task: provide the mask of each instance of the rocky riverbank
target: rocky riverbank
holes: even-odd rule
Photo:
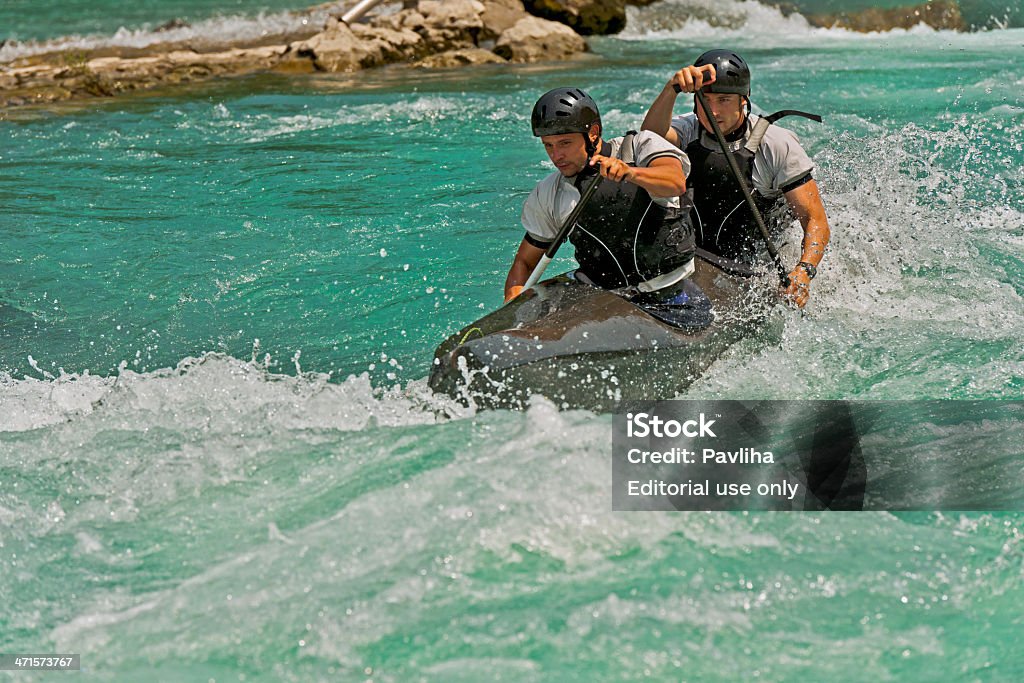
[[[65,100],[108,97],[158,87],[261,72],[305,73],[320,72],[348,72],[401,62],[411,67],[444,68],[490,63],[513,63],[562,60],[589,50],[584,35],[616,33],[626,26],[626,4],[647,5],[654,0],[413,0],[383,6],[365,19],[348,25],[339,19],[354,0],[319,5],[304,12],[310,16],[328,16],[326,23],[283,34],[262,36],[257,40],[231,42],[163,41],[141,48],[108,47],[92,50],[68,50],[22,57],[0,65],[0,109],[29,104],[42,104]],[[808,15],[809,23],[867,31],[910,26],[923,22],[939,28],[963,30],[963,21],[954,0],[937,1],[893,10],[875,10],[837,15]],[[780,10],[793,11],[781,2]]]
[[[348,72],[395,63],[436,68],[485,63],[527,62],[564,59],[589,49],[583,37],[565,24],[529,14],[520,0],[419,0],[393,12],[377,14],[350,26],[339,20],[348,3],[338,3],[324,27],[304,35],[271,36],[249,44],[192,45],[177,43],[160,43],[143,48],[56,52],[17,59],[0,66],[0,108],[92,97],[105,97],[167,85],[262,72]]]

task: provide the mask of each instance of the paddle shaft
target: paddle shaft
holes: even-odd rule
[[[524,290],[533,286],[543,274],[547,266],[554,257],[562,243],[572,230],[580,214],[593,195],[603,179],[599,172],[585,189],[580,199],[560,229],[555,238],[544,254],[523,286]]]
[[[707,105],[702,91],[698,89],[694,93],[710,124],[714,134],[726,158],[731,171],[743,194],[763,238],[768,251],[774,262],[783,287],[788,287],[790,283],[787,271],[776,248],[747,183],[740,171],[737,163],[714,116]],[[674,84],[674,89],[678,92],[682,92],[679,84]]]

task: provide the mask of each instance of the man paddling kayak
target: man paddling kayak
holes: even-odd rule
[[[693,229],[688,214],[680,209],[679,197],[685,190],[685,173],[690,169],[686,154],[657,134],[643,131],[604,141],[599,111],[593,99],[579,88],[557,88],[539,98],[530,117],[534,136],[541,138],[546,152],[557,170],[539,182],[524,204],[521,221],[526,231],[505,282],[505,301],[516,298],[548,248],[558,239],[560,228],[581,201],[584,185],[598,172],[604,179],[581,208],[569,235],[579,267],[574,277],[586,283],[621,292],[639,303],[710,307],[704,295],[687,286],[686,277],[693,272]]]
[[[705,111],[695,102],[693,113],[672,117],[677,92],[701,92],[731,151],[762,215],[772,209],[782,198],[804,228],[800,261],[789,273],[782,294],[802,308],[807,302],[811,284],[830,238],[830,230],[818,189],[812,175],[814,166],[793,133],[772,123],[783,116],[796,114],[820,120],[815,116],[789,110],[763,118],[750,113],[750,69],[740,56],[728,50],[710,50],[672,76],[645,116],[642,129],[656,132],[686,152],[693,166],[688,175],[697,246],[720,256],[745,263],[755,263],[763,247],[763,237],[757,232],[756,218],[730,168]]]
[[[576,88],[561,88],[545,94],[533,109],[532,126],[557,170],[541,181],[526,201],[521,218],[526,231],[505,284],[506,304],[449,336],[437,349],[428,385],[435,391],[488,407],[525,407],[533,394],[543,394],[562,407],[609,411],[617,405],[679,395],[732,344],[761,330],[776,299],[752,267],[728,263],[694,246],[692,224],[679,203],[690,161],[682,150],[649,130],[603,141],[599,111],[591,98]],[[579,269],[541,281],[542,271],[564,238],[573,242]]]

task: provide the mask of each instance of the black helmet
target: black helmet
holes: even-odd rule
[[[537,137],[573,133],[587,134],[594,123],[600,124],[600,115],[596,104],[592,98],[579,88],[555,88],[544,94],[534,106],[531,117],[533,135]]]
[[[721,49],[714,49],[704,53],[694,62],[694,66],[714,65],[716,72],[716,79],[714,83],[704,87],[703,91],[708,93],[737,94],[750,99],[750,84],[751,80],[749,67],[741,57],[733,52]]]

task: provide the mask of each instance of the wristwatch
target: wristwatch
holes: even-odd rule
[[[808,278],[813,280],[817,272],[817,268],[812,264],[808,262],[802,261],[797,264],[797,267],[802,267],[808,275]]]

